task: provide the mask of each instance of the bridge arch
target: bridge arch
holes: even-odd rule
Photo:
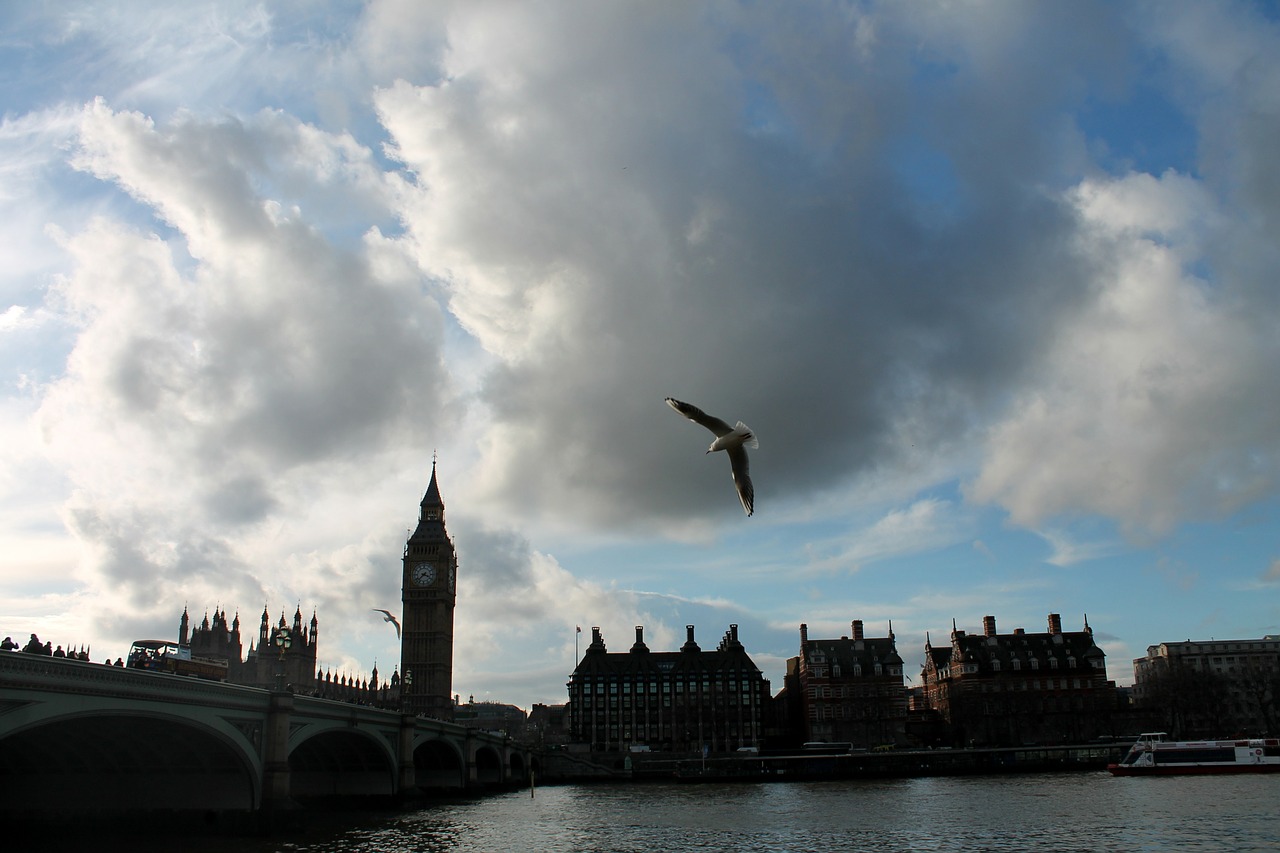
[[[522,783],[528,780],[527,770],[523,754],[518,750],[513,749],[510,752],[508,760],[508,769],[509,779],[513,782],[517,782]]]
[[[396,793],[396,759],[386,743],[368,731],[356,728],[319,730],[291,744],[288,759],[290,771],[289,793],[291,797],[304,798],[340,796],[390,796]]]
[[[413,762],[415,770],[415,784],[420,789],[443,790],[460,790],[467,787],[467,775],[466,760],[455,742],[441,738],[425,738],[416,741],[413,752]]]
[[[186,716],[130,710],[65,713],[13,731],[0,741],[0,786],[7,808],[27,811],[252,810],[260,803],[260,774],[257,761],[237,739]]]
[[[474,760],[475,764],[476,782],[482,785],[499,785],[505,781],[503,771],[503,761],[498,749],[489,745],[479,745],[475,750]]]

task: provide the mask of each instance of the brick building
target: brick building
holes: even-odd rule
[[[1113,736],[1118,697],[1114,682],[1107,680],[1104,652],[1096,645],[1086,617],[1082,631],[1063,633],[1059,614],[1048,615],[1048,632],[1031,634],[1018,627],[1010,634],[998,634],[994,616],[984,616],[982,634],[970,635],[953,627],[950,646],[935,647],[926,639],[926,657],[921,676],[925,704],[940,717],[942,740],[956,746],[1003,746],[1084,742],[1105,734]]]
[[[738,639],[737,626],[732,624],[715,651],[703,651],[694,640],[694,626],[687,626],[687,641],[678,652],[651,652],[643,641],[643,627],[636,627],[636,641],[627,653],[608,653],[599,628],[592,627],[592,640],[568,683],[570,742],[590,744],[595,751],[623,751],[639,746],[668,751],[731,751],[746,746],[757,746],[763,730],[765,711],[770,698],[769,684]]]
[[[891,623],[886,637],[865,637],[862,620],[851,622],[851,636],[842,636],[838,639],[809,639],[807,624],[800,624],[800,655],[788,660],[785,692],[790,706],[791,723],[803,741],[848,742],[856,749],[868,749],[878,746],[904,744],[907,704],[903,678],[903,662],[897,651]]]

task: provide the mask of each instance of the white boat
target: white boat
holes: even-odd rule
[[[1177,775],[1202,774],[1280,772],[1280,738],[1195,741],[1169,741],[1165,732],[1142,734],[1119,764],[1109,764],[1108,771],[1117,776]]]

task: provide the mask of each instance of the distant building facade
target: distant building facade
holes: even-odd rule
[[[934,647],[927,638],[921,678],[924,704],[940,718],[942,738],[954,746],[1004,746],[1082,742],[1113,733],[1117,703],[1116,685],[1107,678],[1104,652],[1097,646],[1086,618],[1082,631],[1063,632],[1059,614],[1048,615],[1048,632],[1031,634],[1018,627],[1012,634],[998,634],[994,616],[983,617],[983,634],[973,636],[952,627],[950,646]]]
[[[891,624],[886,637],[865,637],[862,620],[851,622],[851,635],[833,639],[810,639],[807,624],[800,624],[800,655],[788,660],[786,692],[790,705],[792,725],[800,730],[804,741],[848,742],[856,749],[869,749],[879,746],[904,745],[907,701],[903,677],[903,662],[898,653]]]
[[[634,748],[687,752],[723,752],[758,745],[764,729],[767,704],[770,700],[769,684],[740,643],[736,625],[731,625],[715,651],[703,651],[694,640],[694,625],[687,626],[687,641],[678,652],[651,652],[643,641],[643,626],[637,626],[635,643],[627,653],[608,653],[599,628],[592,627],[592,640],[568,683],[570,741],[589,745],[595,751],[624,751]]]
[[[486,701],[477,702],[471,696],[467,703],[455,705],[453,714],[454,722],[467,728],[489,731],[502,731],[513,737],[523,734],[527,719],[526,713],[518,706],[502,703]]]
[[[567,743],[569,739],[569,716],[567,703],[548,705],[534,702],[528,717],[523,740],[528,743],[544,746],[559,746]]]
[[[1149,646],[1145,657],[1134,659],[1134,704],[1150,716],[1153,726],[1171,729],[1174,735],[1190,737],[1225,737],[1240,734],[1275,736],[1280,729],[1280,636],[1267,636],[1256,639],[1169,642]]]

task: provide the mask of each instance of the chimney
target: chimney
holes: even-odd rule
[[[808,642],[807,629],[807,623],[800,623],[800,633],[801,643],[804,644]]]
[[[988,615],[983,618],[984,635],[987,637],[995,637],[997,633],[996,628],[996,622],[993,616]]]
[[[738,642],[738,625],[730,623],[729,630],[731,642],[736,643]]]
[[[863,624],[862,620],[852,620],[852,636],[854,641],[862,641],[864,638]]]
[[[694,625],[686,625],[687,635],[687,641],[681,648],[681,652],[700,652],[700,648],[695,641],[694,636]]]
[[[1050,634],[1061,634],[1062,632],[1060,614],[1052,613],[1048,615],[1048,625]]]
[[[1025,629],[1021,627],[1016,627],[1013,632],[1015,636],[1021,636],[1025,634]]]
[[[649,651],[643,640],[643,626],[635,626],[636,636],[635,644],[630,649],[631,653],[647,652]]]

